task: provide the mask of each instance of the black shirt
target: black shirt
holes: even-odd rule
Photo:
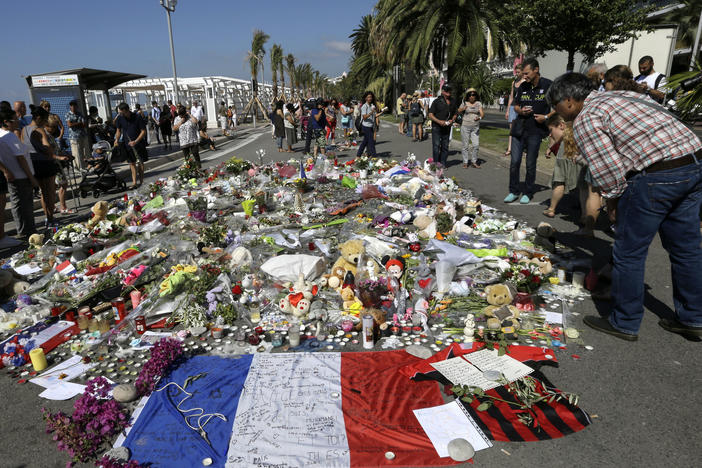
[[[549,132],[545,122],[541,124],[537,123],[534,117],[535,114],[546,115],[550,113],[551,109],[546,100],[545,96],[552,82],[544,77],[540,77],[538,84],[535,88],[530,82],[524,81],[517,90],[513,104],[522,108],[525,106],[532,106],[532,113],[528,116],[517,115],[519,119],[524,119],[524,134],[539,134],[544,138]]]
[[[129,117],[125,117],[120,114],[116,119],[116,128],[120,129],[124,139],[123,138],[124,143],[136,140],[142,130],[146,130],[146,126],[144,121],[140,116],[133,112],[131,112]]]
[[[432,102],[429,111],[436,118],[443,121],[450,120],[457,112],[457,100],[452,97],[449,105],[443,96],[440,96]],[[451,127],[452,126],[441,126],[432,121],[432,126],[440,129],[445,132],[449,132]]]

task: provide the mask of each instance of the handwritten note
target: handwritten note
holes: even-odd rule
[[[499,382],[485,377],[485,371],[496,371],[507,380],[511,382],[530,374],[534,370],[508,355],[499,356],[496,350],[484,349],[473,353],[430,364],[454,385],[465,385],[478,387],[487,390],[501,386]]]
[[[349,451],[341,403],[341,387],[339,379],[341,358],[339,353],[296,353],[292,354],[259,354],[254,357],[236,413],[227,458],[226,467],[275,466],[341,467],[350,465]]]
[[[464,438],[472,444],[476,452],[493,446],[490,441],[474,420],[456,400],[447,404],[439,406],[415,410],[413,412],[438,453],[439,457],[448,457],[448,443],[452,440],[458,438]]]
[[[42,374],[30,380],[33,383],[48,388],[58,384],[64,381],[69,381],[76,377],[77,377],[96,365],[96,363],[83,363],[81,355],[76,355],[46,371]]]

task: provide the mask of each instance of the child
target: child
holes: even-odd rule
[[[547,120],[547,125],[550,131],[550,135],[555,143],[551,148],[552,153],[557,153],[553,174],[551,180],[552,194],[549,208],[543,211],[544,215],[551,218],[555,216],[558,204],[566,192],[569,192],[577,187],[582,167],[574,161],[577,151],[573,137],[572,126],[566,124],[562,117],[556,113]]]
[[[103,140],[102,140],[92,146],[92,152],[90,160],[87,161],[87,167],[93,169],[98,172],[104,167],[106,159],[105,151],[110,149],[109,143]]]

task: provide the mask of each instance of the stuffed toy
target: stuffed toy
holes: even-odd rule
[[[355,295],[354,290],[349,287],[346,287],[339,290],[339,293],[343,302],[342,306],[344,312],[353,315],[358,316],[363,308],[363,305],[359,299]]]
[[[536,230],[536,234],[534,240],[534,245],[542,247],[551,253],[555,252],[555,245],[556,241],[555,236],[556,231],[549,223],[542,222],[537,226]]]
[[[99,201],[90,209],[93,214],[92,218],[87,223],[89,228],[94,228],[98,223],[106,218],[107,213],[109,209],[108,205],[106,201]]]
[[[513,285],[507,284],[496,284],[485,287],[486,299],[489,305],[483,309],[483,313],[488,318],[487,325],[488,329],[497,330],[504,326],[507,321],[511,322],[510,326],[514,326],[518,329],[518,318],[520,314],[519,309],[511,304],[516,296],[516,289]]]
[[[0,297],[12,297],[16,295],[24,293],[30,286],[28,282],[26,282],[22,276],[18,274],[12,269],[2,269],[0,272]]]
[[[538,255],[525,262],[529,264],[534,264],[538,266],[539,270],[542,275],[549,275],[552,271],[552,265],[550,259],[544,255]]]
[[[417,268],[417,273],[413,291],[425,298],[430,297],[436,281],[433,275],[424,255],[420,255],[419,264]]]
[[[362,239],[352,239],[339,245],[340,256],[332,267],[332,272],[336,271],[337,267],[342,267],[346,273],[350,271],[355,277],[357,272],[357,268],[359,260],[365,253],[365,247]],[[373,263],[373,272],[376,276],[380,268],[375,261]]]
[[[43,247],[42,246],[44,242],[44,234],[39,234],[35,233],[35,234],[30,235],[28,240],[30,248],[39,249],[37,248]]]
[[[291,314],[296,317],[304,317],[309,313],[313,297],[318,293],[318,287],[310,282],[304,280],[304,276],[301,272],[297,280],[290,288],[291,292],[283,297],[279,303],[279,307],[282,312]],[[242,287],[248,284],[245,277],[242,281]]]
[[[387,275],[394,278],[399,282],[404,272],[405,268],[405,260],[401,257],[396,257],[392,258],[389,256],[385,256],[381,261],[385,267]]]
[[[332,269],[332,273],[328,275],[324,275],[323,281],[326,281],[326,286],[331,287],[329,288],[335,289],[339,288],[342,284],[346,272],[342,266],[338,266]]]

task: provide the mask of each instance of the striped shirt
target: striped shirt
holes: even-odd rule
[[[673,159],[694,153],[702,147],[698,137],[682,123],[670,115],[644,104],[628,100],[623,97],[643,99],[650,99],[642,94],[630,91],[613,91],[609,92],[593,92],[585,99],[582,110],[576,118],[573,125],[574,138],[580,154],[579,161],[588,165],[592,176],[593,186],[599,188],[604,198],[616,198],[621,196],[627,187],[626,174],[630,171],[640,171],[659,161]]]

